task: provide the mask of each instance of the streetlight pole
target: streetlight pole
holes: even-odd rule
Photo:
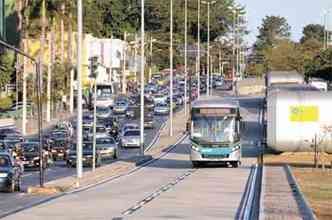
[[[144,73],[145,69],[144,62],[144,46],[145,42],[144,37],[145,39],[144,16],[144,0],[141,0],[141,86],[140,109],[141,114],[140,115],[140,153],[143,157],[144,153]]]
[[[208,25],[207,42],[207,81],[206,79],[207,85],[206,85],[207,87],[207,96],[211,95],[210,94],[210,75],[209,77],[210,73],[210,2],[207,2],[208,18]]]
[[[197,44],[198,45],[197,52],[198,57],[197,60],[197,68],[198,66],[197,71],[198,69],[197,76],[197,85],[198,99],[200,96],[200,54],[201,56],[200,51],[200,1],[202,0],[198,0],[198,35],[197,33],[198,37]]]
[[[152,53],[153,41],[152,43],[153,39],[151,35],[150,40],[150,49],[149,53],[150,52],[149,56],[150,58],[149,73],[149,77],[148,82],[151,83],[152,73]]]
[[[122,93],[125,94],[127,90],[127,85],[125,71],[126,73],[126,58],[127,48],[127,44],[126,37],[127,39],[127,34],[128,33],[124,32],[124,38],[123,55],[123,68],[122,73],[123,71],[122,76]]]
[[[79,187],[79,182],[82,177],[82,123],[82,40],[83,24],[82,9],[83,5],[82,4],[82,0],[77,0],[77,8],[78,12],[77,19],[78,30],[77,49],[77,79],[78,83],[77,112],[77,143],[76,147],[77,157],[76,165],[77,169],[77,181],[76,186]]]
[[[207,74],[206,78],[207,77],[206,81],[207,85],[207,96],[211,95],[210,94],[210,5],[212,5],[216,3],[216,1],[209,2],[203,1],[202,2],[202,3],[207,5],[208,21],[208,25],[207,42]]]
[[[169,133],[172,138],[173,134],[173,0],[170,0],[170,120],[170,129]]]
[[[184,108],[185,112],[185,117],[187,117],[187,80],[188,76],[187,65],[187,48],[188,44],[187,39],[187,0],[185,0],[185,85],[184,83],[185,90],[184,88],[185,102]]]

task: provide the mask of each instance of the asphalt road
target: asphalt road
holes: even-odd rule
[[[261,127],[259,121],[259,109],[261,100],[256,98],[245,98],[241,100],[241,111],[245,126],[242,132],[243,144],[242,165],[238,168],[230,168],[214,166],[200,169],[193,169],[189,160],[189,145],[187,140],[176,146],[172,151],[162,158],[131,174],[115,180],[95,187],[88,190],[70,194],[8,217],[7,219],[78,219],[110,219],[114,220],[125,219],[229,219],[236,219],[243,197],[251,166],[256,162],[256,157],[260,149],[259,143],[261,136]]]
[[[0,216],[11,211],[30,203],[33,203],[40,200],[46,197],[32,196],[24,193],[28,186],[32,186],[39,185],[39,173],[38,169],[36,170],[26,170],[23,175],[22,182],[22,192],[12,193],[0,193]],[[45,180],[46,182],[70,176],[76,175],[76,168],[68,168],[65,163],[65,161],[57,161],[54,165],[46,170]],[[162,124],[167,120],[168,116],[155,116],[155,123],[153,129],[145,129],[145,145],[148,146],[153,140]],[[120,149],[119,159],[126,159],[133,156],[138,155],[140,151],[138,148],[134,148],[130,149]],[[120,125],[128,122],[139,122],[136,120],[120,119]],[[110,160],[102,162],[105,164],[109,164],[115,162],[115,160]],[[84,168],[84,171],[90,170],[92,168]]]

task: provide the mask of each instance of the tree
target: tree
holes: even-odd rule
[[[265,48],[274,46],[279,40],[289,39],[291,34],[290,33],[291,28],[284,17],[276,16],[266,16],[263,20],[262,26],[259,29],[259,34],[257,37],[256,47],[259,51]]]
[[[327,50],[322,50],[312,61],[307,63],[305,66],[306,73],[306,77],[316,77],[324,79],[330,81],[332,81],[332,50],[331,48]]]
[[[325,29],[324,31],[324,26],[323,26],[319,24],[309,24],[303,28],[303,36],[300,41],[302,43],[306,42],[308,40],[317,40],[317,41],[322,43],[324,40],[324,35]]]
[[[0,88],[3,89],[4,89],[6,85],[10,82],[12,74],[13,74],[14,70],[14,63],[15,57],[14,53],[9,51],[5,51],[5,53],[0,56]]]
[[[265,49],[263,53],[265,58],[265,63],[266,71],[276,70],[277,71],[285,71],[289,70],[290,71],[295,70],[301,73],[305,72],[304,71],[303,66],[304,65],[302,49],[301,50],[301,45],[295,43],[289,40],[282,40],[280,41],[275,43],[274,47],[269,47]]]

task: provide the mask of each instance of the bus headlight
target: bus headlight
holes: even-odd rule
[[[198,147],[194,145],[192,145],[191,148],[195,151],[199,152],[200,151],[199,147]]]
[[[232,151],[236,151],[240,149],[240,145],[235,146],[232,150]]]

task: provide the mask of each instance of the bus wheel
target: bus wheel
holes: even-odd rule
[[[197,168],[201,166],[201,163],[197,161],[192,161],[192,164],[194,168]]]
[[[233,168],[238,168],[239,164],[239,162],[233,162],[232,165]]]

